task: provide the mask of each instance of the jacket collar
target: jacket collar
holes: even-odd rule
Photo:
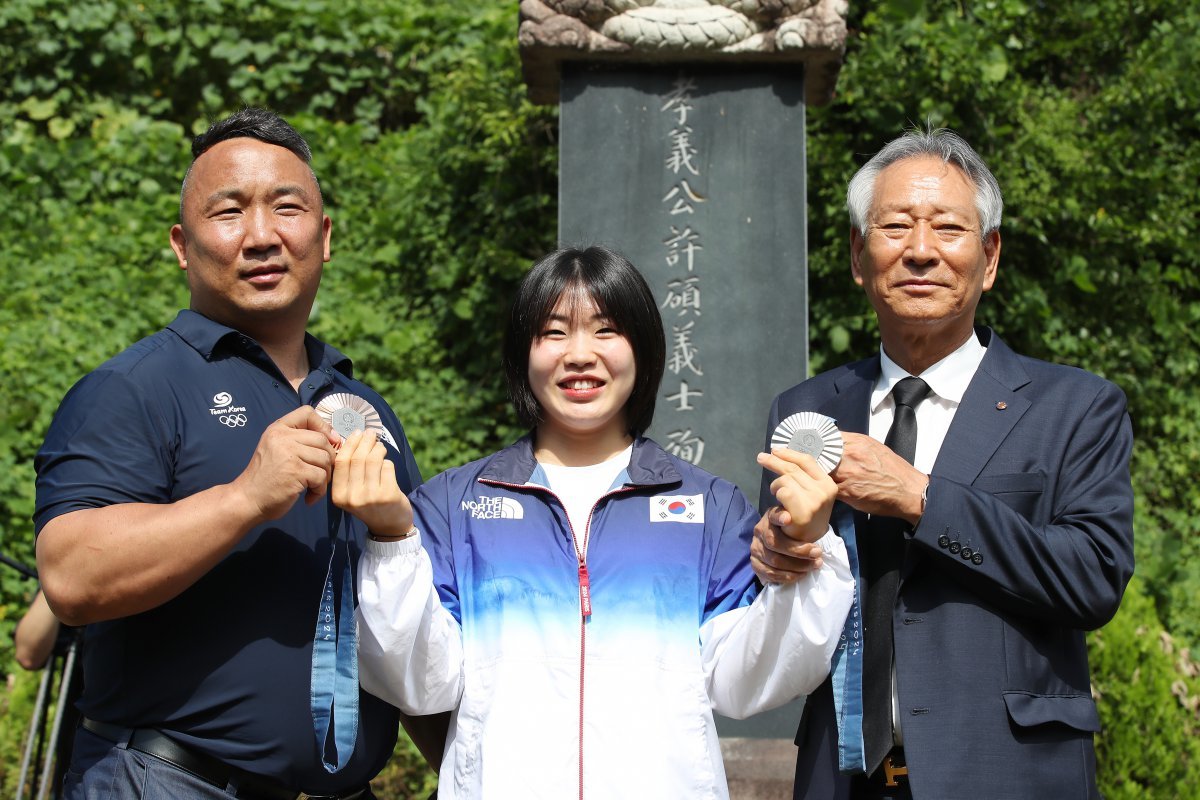
[[[1020,359],[992,329],[977,325],[977,336],[988,349],[963,397],[932,470],[934,476],[954,476],[954,480],[966,484],[973,482],[1007,435],[1031,406],[1031,399],[1022,391],[1032,380]],[[816,410],[835,419],[842,430],[864,433],[868,432],[870,392],[880,369],[880,357],[876,356],[840,367],[833,375],[836,392]]]
[[[836,368],[833,374],[835,392],[816,410],[835,419],[842,430],[866,434],[869,429],[870,399],[872,389],[881,369],[880,357],[877,352],[874,356]],[[987,350],[962,400],[956,420],[961,413],[964,405],[970,408],[964,416],[970,419],[979,405],[982,387],[1004,387],[1003,396],[992,397],[993,391],[984,399],[993,405],[1000,400],[1011,402],[1011,395],[1031,380],[1016,355],[990,327],[976,326],[977,337]],[[952,430],[961,427],[956,423]]]
[[[653,440],[639,436],[634,442],[629,467],[617,480],[624,485],[643,486],[657,486],[682,482],[682,477],[669,455]],[[514,443],[489,458],[479,476],[483,480],[512,485],[523,485],[530,482],[540,470],[533,452],[533,433],[522,437]]]
[[[880,371],[880,358],[878,354],[870,358],[848,364],[840,368],[834,377],[835,392],[816,410],[834,419],[841,430],[866,434],[869,429],[870,398],[874,382]]]

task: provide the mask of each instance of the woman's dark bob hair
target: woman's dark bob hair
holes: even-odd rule
[[[630,342],[636,369],[634,386],[625,407],[625,419],[630,436],[640,436],[650,425],[665,364],[665,337],[660,315],[652,291],[639,271],[625,257],[603,247],[593,246],[586,249],[565,248],[552,252],[533,265],[518,288],[505,333],[502,362],[510,397],[521,423],[533,429],[542,421],[543,411],[531,388],[528,373],[531,347],[562,296],[587,295],[618,332]]]

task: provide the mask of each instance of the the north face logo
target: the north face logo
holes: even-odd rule
[[[476,500],[464,500],[461,504],[461,510],[470,512],[472,519],[523,519],[524,515],[523,507],[518,500],[508,497],[490,497],[484,496]]]

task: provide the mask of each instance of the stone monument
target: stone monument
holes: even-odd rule
[[[658,297],[668,344],[668,362],[650,435],[680,457],[737,483],[756,503],[760,473],[753,456],[762,448],[766,413],[774,395],[807,376],[807,323],[805,106],[830,100],[844,49],[846,0],[521,0],[519,38],[525,78],[533,101],[560,104],[559,241],[565,245],[605,244],[625,254],[644,274]],[[718,720],[731,794],[735,800],[791,797],[795,752],[792,742],[802,705],[796,703],[747,721]]]

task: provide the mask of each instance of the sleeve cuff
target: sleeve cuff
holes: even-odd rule
[[[825,533],[815,542],[824,552],[829,552],[833,544],[833,540],[841,541],[831,525],[828,525]]]
[[[366,544],[366,552],[382,557],[414,554],[421,550],[421,534],[419,530],[413,534],[403,539],[392,541],[378,541],[368,537]]]

